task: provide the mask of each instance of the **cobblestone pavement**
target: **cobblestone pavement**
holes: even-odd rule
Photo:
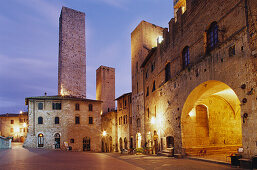
[[[3,170],[52,170],[52,169],[56,170],[61,169],[61,170],[84,169],[109,169],[113,170],[130,169],[134,170],[141,169],[177,169],[181,170],[186,169],[206,169],[210,170],[223,169],[234,169],[229,166],[210,163],[206,162],[184,159],[178,159],[163,157],[152,156],[138,155],[121,155],[117,153],[99,153],[77,152],[53,151],[48,150],[36,149],[26,149],[21,147],[21,144],[14,143],[12,149],[8,150],[0,150],[0,169]]]

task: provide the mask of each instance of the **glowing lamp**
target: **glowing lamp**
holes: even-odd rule
[[[155,124],[156,122],[156,121],[155,117],[152,117],[151,120],[151,124]]]
[[[21,114],[24,112],[20,111],[20,115]]]
[[[159,36],[157,39],[157,43],[160,44],[161,44],[163,40],[164,40],[162,36]]]
[[[19,132],[19,128],[17,127],[15,127],[14,130],[15,133],[18,133]]]
[[[105,131],[104,130],[102,135],[105,136],[107,135],[107,132]]]
[[[27,124],[25,123],[23,123],[23,127],[26,128],[27,126]]]

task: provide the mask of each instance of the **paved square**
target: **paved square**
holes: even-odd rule
[[[37,149],[28,149],[22,148],[21,144],[13,143],[12,149],[8,150],[0,150],[0,169],[3,170],[21,169],[32,170],[50,170],[52,169],[56,170],[60,169],[64,170],[69,169],[112,169],[110,170],[119,169],[131,169],[135,170],[140,169],[195,169],[205,169],[212,170],[221,169],[234,169],[229,166],[191,160],[185,159],[178,159],[163,157],[152,156],[138,155],[121,155],[117,153],[101,153],[79,152],[74,152],[56,151]]]

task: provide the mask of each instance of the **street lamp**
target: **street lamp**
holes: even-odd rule
[[[102,135],[105,136],[107,135],[107,132],[105,131],[104,130]]]
[[[152,125],[156,123],[156,121],[155,117],[152,117],[151,119],[151,123]]]

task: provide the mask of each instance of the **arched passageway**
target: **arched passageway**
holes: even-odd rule
[[[182,130],[182,146],[187,154],[191,155],[202,154],[200,153],[208,154],[227,153],[231,153],[236,152],[238,148],[242,146],[242,138],[241,115],[241,111],[240,102],[236,94],[229,86],[224,83],[217,81],[212,80],[203,83],[198,86],[191,92],[183,106],[181,122]]]

